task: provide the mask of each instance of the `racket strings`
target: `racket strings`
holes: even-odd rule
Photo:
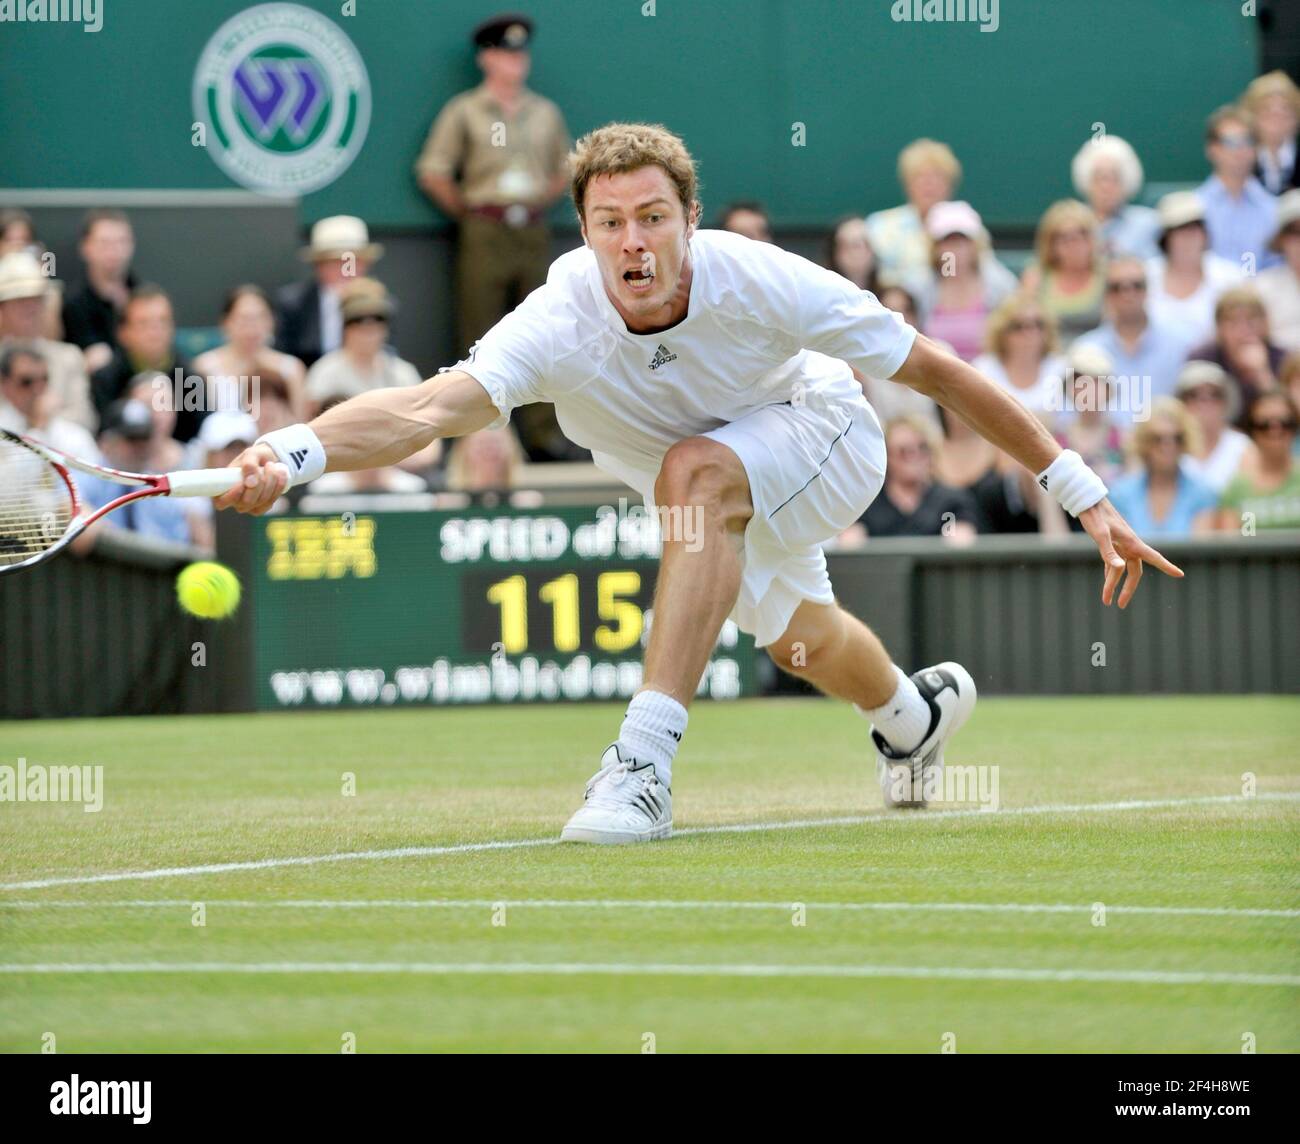
[[[18,442],[0,437],[0,567],[22,563],[54,547],[67,533],[73,521],[74,499],[67,480],[42,456]]]

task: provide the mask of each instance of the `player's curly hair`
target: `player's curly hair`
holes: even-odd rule
[[[661,167],[673,183],[689,219],[698,221],[702,208],[697,196],[698,183],[694,160],[681,138],[661,125],[634,123],[611,123],[592,131],[578,140],[569,161],[572,174],[572,198],[580,220],[584,219],[585,194],[591,180],[599,176],[626,173],[651,165]]]

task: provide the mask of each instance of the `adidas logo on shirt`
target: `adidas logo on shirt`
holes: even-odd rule
[[[676,359],[677,355],[668,350],[663,344],[659,344],[656,352],[649,365],[650,371],[655,371],[663,365]]]

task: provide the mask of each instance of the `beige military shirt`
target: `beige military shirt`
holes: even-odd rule
[[[525,88],[513,119],[509,119],[483,85],[452,98],[438,114],[415,166],[418,175],[435,174],[458,179],[465,202],[470,207],[490,205],[507,206],[512,204],[541,205],[551,180],[566,169],[571,141],[561,112],[553,102]]]

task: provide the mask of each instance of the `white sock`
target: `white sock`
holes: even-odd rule
[[[630,702],[617,739],[637,761],[649,761],[654,765],[658,779],[664,786],[670,786],[672,762],[687,725],[688,717],[687,709],[670,696],[656,691],[648,690],[637,693]]]
[[[892,666],[898,680],[898,686],[892,697],[882,706],[872,709],[865,709],[854,704],[855,708],[870,721],[895,753],[904,755],[919,747],[930,725],[931,709],[913,681],[896,666]]]

